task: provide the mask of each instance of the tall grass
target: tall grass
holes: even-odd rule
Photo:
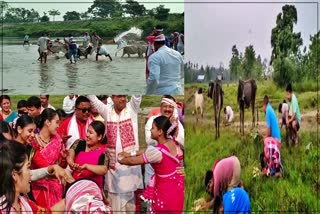
[[[211,169],[215,160],[233,153],[239,158],[242,170],[241,176],[244,186],[250,197],[251,205],[251,210],[255,212],[278,211],[313,212],[319,210],[319,194],[320,190],[319,167],[319,162],[320,156],[319,149],[319,145],[316,141],[316,132],[308,132],[304,130],[300,132],[300,146],[296,148],[281,145],[281,155],[286,177],[280,179],[260,177],[253,179],[253,167],[260,167],[259,159],[259,155],[263,150],[262,142],[255,142],[250,136],[242,137],[238,134],[226,129],[221,132],[221,138],[217,140],[214,139],[214,133],[213,124],[193,124],[187,120],[185,133],[186,143],[185,154],[186,172],[185,195],[185,208],[190,211],[195,200],[201,197],[207,197],[205,192],[204,179],[206,171]],[[312,142],[312,146],[311,150],[307,155],[305,147],[310,142]]]

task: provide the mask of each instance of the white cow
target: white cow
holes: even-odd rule
[[[198,114],[198,108],[200,108],[200,112],[202,119],[203,117],[204,101],[203,93],[202,92],[202,88],[199,88],[197,92],[195,94],[195,107],[196,117]]]

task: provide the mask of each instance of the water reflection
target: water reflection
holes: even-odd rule
[[[76,65],[70,65],[69,61],[63,57],[59,59],[53,56],[49,56],[46,64],[42,64],[37,60],[39,56],[37,49],[37,45],[26,46],[18,45],[4,45],[3,48],[3,78],[3,88],[9,89],[14,94],[23,94],[38,93],[65,94],[72,92],[82,94],[94,93],[99,94],[103,94],[107,92],[114,93],[144,94],[145,82],[145,59],[133,55],[129,58],[125,57],[115,57],[116,45],[107,45],[107,49],[114,60],[110,62],[109,58],[100,57],[98,62],[95,61],[95,55],[89,56],[87,60],[82,58]]]
[[[68,89],[72,89],[72,90],[77,88],[78,80],[78,76],[77,76],[79,68],[78,70],[78,67],[76,65],[68,64],[65,65],[67,81],[68,88],[66,88],[66,91],[68,91]]]

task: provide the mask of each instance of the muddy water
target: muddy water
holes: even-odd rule
[[[4,44],[2,47],[3,60],[1,60],[2,69],[1,82],[1,88],[7,90],[7,93],[14,94],[37,94],[41,93],[58,94],[68,94],[70,93],[87,94],[144,94],[146,85],[145,80],[145,59],[133,54],[130,58],[126,56],[121,59],[122,51],[115,58],[116,45],[106,45],[107,50],[111,55],[114,61],[110,62],[108,58],[100,56],[98,62],[95,61],[95,53],[87,58],[89,59],[82,59],[75,64],[70,64],[70,62],[61,55],[59,59],[54,56],[49,56],[46,64],[42,64],[37,60],[38,54],[36,45],[22,47],[22,45],[10,45]]]

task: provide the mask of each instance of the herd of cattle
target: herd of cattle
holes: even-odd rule
[[[243,136],[244,132],[244,113],[245,109],[251,106],[252,112],[252,127],[256,126],[255,125],[255,104],[257,89],[257,85],[255,79],[245,80],[239,80],[238,90],[237,97],[237,102],[239,106],[240,114],[240,132]],[[212,80],[209,84],[208,92],[208,96],[213,100],[214,118],[215,124],[215,135],[216,139],[221,136],[219,130],[220,124],[220,114],[223,107],[223,101],[224,93],[222,89],[222,81],[218,79],[213,82]],[[198,113],[198,109],[200,109],[200,114],[203,119],[204,100],[202,88],[199,88],[195,95],[195,106],[196,116]]]
[[[139,58],[143,57],[143,54],[145,54],[147,48],[147,44],[143,41],[132,41],[129,43],[121,46],[114,41],[115,40],[111,40],[107,41],[107,44],[117,44],[117,49],[115,53],[115,57],[119,51],[123,50],[123,52],[122,57],[126,55],[130,56],[131,55],[137,54]],[[50,48],[54,54],[58,54],[58,53],[62,52],[67,59],[68,57],[68,47],[67,45],[60,42],[54,41],[51,48]],[[97,47],[93,47],[91,43],[88,47],[79,47],[78,50],[78,58],[83,57],[87,58],[89,54],[90,55],[95,51],[97,50]]]

